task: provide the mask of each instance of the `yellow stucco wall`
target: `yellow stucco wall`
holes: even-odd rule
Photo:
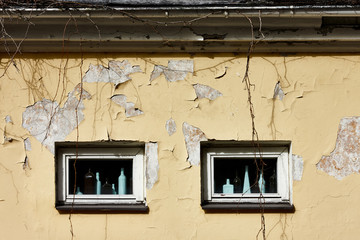
[[[78,141],[91,141],[107,139],[126,140],[152,141],[158,143],[159,170],[157,183],[146,194],[149,214],[72,214],[74,239],[255,239],[261,225],[260,214],[230,213],[213,214],[204,212],[200,205],[200,166],[189,167],[182,128],[183,121],[201,129],[209,139],[228,140],[251,140],[251,125],[247,93],[242,79],[245,69],[246,59],[244,55],[239,56],[214,54],[204,55],[92,55],[84,54],[82,65],[80,55],[70,55],[67,61],[61,54],[23,55],[15,60],[17,66],[11,65],[0,81],[0,137],[13,138],[11,142],[3,140],[0,146],[0,239],[71,239],[69,214],[61,214],[55,209],[54,156],[22,126],[22,115],[27,107],[45,98],[58,101],[62,107],[68,95],[81,80],[92,63],[107,66],[109,60],[127,60],[133,65],[139,65],[143,72],[130,74],[131,80],[116,87],[111,83],[84,83],[83,88],[91,94],[91,99],[84,99],[84,119],[78,127]],[[260,140],[292,140],[293,154],[301,156],[304,162],[302,180],[293,182],[293,202],[296,209],[295,213],[281,214],[265,214],[267,239],[358,239],[360,187],[360,176],[356,173],[339,180],[315,167],[323,155],[328,155],[334,150],[340,120],[345,117],[360,116],[360,57],[348,55],[291,55],[286,57],[278,55],[253,55],[250,67],[250,80],[256,85],[251,92],[254,105],[256,125]],[[167,66],[169,60],[184,60],[194,61],[194,73],[188,73],[184,81],[168,82],[163,75],[150,82],[150,77],[155,65]],[[125,109],[110,100],[114,94],[125,94],[144,114],[129,118],[125,117]],[[205,99],[197,99],[192,85],[197,83],[207,85],[221,92],[222,96],[212,101]],[[169,137],[164,124],[171,118],[175,120],[177,127],[176,133]],[[283,100],[273,98],[275,85],[279,80],[286,95]],[[74,142],[77,138],[77,131],[73,130],[65,139]],[[25,151],[23,140],[29,137],[32,151]],[[30,168],[23,169],[23,162],[27,154]],[[214,79],[224,73],[226,66],[228,71],[223,78]],[[5,123],[5,116],[11,116],[12,122]],[[8,59],[2,59],[2,66],[6,65]]]

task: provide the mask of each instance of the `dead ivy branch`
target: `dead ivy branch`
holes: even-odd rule
[[[262,158],[262,151],[259,143],[259,139],[255,124],[255,113],[254,106],[252,100],[252,87],[255,91],[255,85],[251,83],[249,75],[250,62],[251,56],[257,43],[258,43],[265,38],[261,30],[262,24],[260,12],[259,13],[259,26],[257,38],[259,39],[255,41],[254,30],[254,26],[252,20],[248,17],[244,15],[245,18],[249,21],[251,32],[251,40],[249,44],[249,47],[246,58],[246,64],[244,76],[242,81],[245,85],[245,88],[247,92],[248,99],[247,99],[249,106],[249,111],[251,119],[252,130],[252,142],[254,150],[255,155],[254,160],[257,170],[256,175],[256,180],[254,186],[258,184],[259,177],[259,173],[263,174],[265,164]],[[261,232],[263,240],[266,240],[266,228],[264,212],[264,208],[263,204],[266,202],[260,190],[259,204],[261,211],[261,227],[256,237],[256,240]]]

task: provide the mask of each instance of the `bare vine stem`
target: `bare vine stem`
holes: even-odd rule
[[[258,184],[259,176],[259,172],[263,177],[264,166],[265,164],[262,157],[262,152],[261,147],[259,141],[258,133],[256,129],[255,122],[255,113],[254,106],[252,100],[252,88],[255,89],[255,85],[250,81],[249,73],[251,54],[252,54],[257,43],[262,40],[264,36],[261,30],[262,24],[260,12],[259,13],[259,29],[258,31],[260,36],[259,40],[255,41],[254,30],[254,25],[251,19],[247,16],[243,15],[249,22],[251,29],[251,39],[247,53],[246,60],[246,64],[244,76],[242,81],[245,85],[245,88],[247,92],[247,97],[248,95],[247,101],[249,105],[249,114],[250,112],[252,130],[251,131],[252,139],[252,143],[254,150],[254,162],[256,166],[257,170],[256,175],[256,180],[254,185]],[[264,212],[264,204],[265,200],[262,194],[261,187],[260,185],[260,194],[259,201],[261,216],[261,227],[256,236],[257,240],[261,232],[263,240],[266,240],[266,228]],[[259,157],[259,162],[257,161]]]

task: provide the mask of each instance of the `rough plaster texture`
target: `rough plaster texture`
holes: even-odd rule
[[[110,82],[84,82],[83,86],[92,98],[81,101],[83,119],[76,129],[70,130],[69,124],[55,124],[67,141],[98,141],[110,138],[116,140],[128,140],[157,143],[158,164],[157,181],[151,189],[146,189],[146,200],[150,210],[148,214],[116,214],[100,212],[89,214],[72,213],[74,239],[119,239],[183,239],[255,239],[260,228],[261,214],[206,213],[200,208],[201,166],[195,165],[199,161],[198,140],[207,138],[221,140],[251,140],[251,125],[247,93],[241,80],[245,69],[246,55],[217,54],[196,55],[156,54],[124,55],[83,54],[84,66],[108,64],[109,59],[120,62],[126,60],[133,66],[137,65],[145,72],[130,74],[130,84],[121,84],[116,88]],[[351,174],[340,181],[315,167],[323,155],[329,155],[335,149],[335,143],[340,142],[342,147],[335,150],[343,157],[345,152],[357,152],[357,130],[357,117],[350,116],[359,116],[360,88],[360,56],[333,55],[291,56],[257,54],[251,57],[250,76],[253,86],[251,91],[255,112],[255,124],[261,140],[291,140],[293,153],[302,157],[304,166],[301,181],[293,181],[293,202],[297,211],[291,214],[277,213],[265,214],[267,240],[292,239],[358,239],[360,186],[359,174]],[[22,54],[16,61],[20,72],[12,65],[0,82],[0,136],[6,126],[6,135],[15,140],[0,145],[0,239],[71,239],[69,214],[61,214],[54,208],[55,190],[54,156],[27,129],[22,127],[22,114],[26,111],[33,112],[34,120],[29,125],[43,131],[51,113],[44,111],[58,102],[58,112],[70,103],[78,102],[78,97],[72,101],[67,95],[80,81],[80,54],[70,56],[64,82],[59,77],[59,66],[67,59],[62,59],[62,54],[34,55]],[[179,60],[191,60],[194,66],[193,73],[187,73],[183,81],[169,82],[165,79],[157,78],[149,86],[149,81],[154,65],[167,66],[170,59]],[[134,102],[145,113],[140,116],[128,118],[124,113],[113,116],[124,109],[110,100],[113,95],[125,94],[127,102]],[[194,84],[206,85],[221,92],[222,96],[210,102],[206,99],[195,101]],[[353,172],[356,161],[343,159],[339,169],[334,170],[330,162],[329,169],[339,175],[343,168]],[[169,136],[165,126],[170,117],[177,123],[177,132]],[[279,80],[285,95],[284,99],[274,98],[274,88]],[[339,119],[350,117],[341,127],[346,143],[338,137]],[[156,160],[152,158],[149,176],[155,180]],[[24,140],[28,137],[31,142],[31,151],[24,151]],[[72,124],[75,118],[67,117],[74,113],[71,107],[65,116]],[[220,79],[214,78],[223,74],[225,66],[229,66],[226,75]],[[13,125],[4,120],[7,115],[12,117]],[[31,167],[24,168],[24,158]],[[298,168],[294,158],[295,178]],[[334,165],[339,163],[329,156]]]
[[[353,173],[360,173],[360,117],[350,117],[341,119],[338,132],[335,149],[331,152],[329,156],[323,156],[317,165],[317,168],[340,180],[349,175]]]
[[[148,142],[150,143],[146,143],[145,149],[146,163],[146,187],[147,189],[151,189],[157,181],[158,179],[158,172],[159,168],[158,157],[158,144],[156,143]]]

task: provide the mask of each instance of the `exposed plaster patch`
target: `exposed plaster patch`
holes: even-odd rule
[[[31,143],[29,138],[26,138],[24,141],[24,145],[25,151],[31,151]]]
[[[189,73],[193,73],[193,60],[170,60],[168,61],[168,65],[167,67],[159,65],[154,66],[154,69],[151,74],[150,78],[150,82],[157,78],[158,77],[163,73],[166,79],[166,80],[170,82],[174,82],[180,80],[184,80],[187,74]]]
[[[276,99],[277,97],[278,96],[280,100],[283,100],[283,98],[285,95],[281,87],[280,82],[277,82],[275,86],[274,91],[273,99]]]
[[[199,128],[192,126],[185,122],[184,121],[182,129],[185,138],[185,142],[188,155],[188,160],[191,165],[199,165],[200,161],[200,141],[206,141],[207,139],[205,135]]]
[[[94,65],[90,64],[89,69],[83,78],[83,82],[110,82],[115,84],[115,86],[121,83],[123,83],[131,79],[129,75],[138,72],[142,72],[140,66],[136,65],[132,66],[126,59],[122,61],[109,61],[108,68],[101,65]]]
[[[125,113],[126,117],[132,117],[137,116],[143,114],[143,112],[139,109],[135,108],[135,104],[132,102],[127,102],[127,98],[126,96],[122,94],[118,94],[111,97],[111,100],[115,103],[125,108]]]
[[[8,123],[13,123],[11,116],[7,115],[5,118],[5,122]]]
[[[145,144],[146,167],[146,185],[147,189],[151,189],[158,179],[158,172],[159,168],[158,159],[158,145],[159,144],[150,142]]]
[[[109,74],[110,82],[112,82],[116,85],[123,83],[132,79],[128,76],[133,73],[141,72],[140,66],[136,65],[132,66],[128,61],[129,60],[125,60],[121,61],[109,61]]]
[[[333,152],[331,152],[330,156],[322,156],[321,160],[317,164],[317,169],[321,170],[325,172],[339,180],[353,173],[360,173],[360,117],[349,117],[341,119],[339,126],[335,148]]]
[[[88,71],[85,74],[83,78],[83,82],[108,82],[110,81],[109,77],[109,73],[108,69],[101,65],[94,65],[90,64],[89,67]]]
[[[89,93],[84,90],[81,91],[81,86],[79,83],[73,91],[68,94],[68,98],[61,109],[57,102],[46,99],[37,102],[33,105],[27,107],[23,114],[23,127],[29,131],[31,135],[35,137],[39,141],[52,153],[54,154],[54,141],[64,141],[67,135],[71,133],[84,118],[84,115],[82,111],[84,108],[83,99],[90,99],[91,97]],[[77,92],[79,96],[79,100],[76,94]],[[76,108],[77,110],[77,120],[76,117]]]
[[[297,155],[292,155],[293,167],[293,180],[297,181],[301,181],[303,172],[303,158],[301,156]]]
[[[192,86],[194,88],[198,99],[206,98],[210,100],[214,100],[218,97],[222,96],[222,93],[217,90],[210,87],[206,85],[198,84],[196,84]]]
[[[170,137],[172,135],[176,132],[176,124],[175,122],[171,117],[168,121],[167,119],[166,125],[166,129]]]

